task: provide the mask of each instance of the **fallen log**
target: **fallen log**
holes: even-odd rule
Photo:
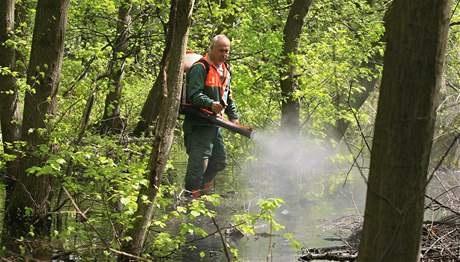
[[[300,258],[301,261],[322,260],[344,261],[355,261],[357,257],[357,253],[355,254],[344,253],[332,252],[328,252],[324,253],[309,253],[305,254],[301,257]]]

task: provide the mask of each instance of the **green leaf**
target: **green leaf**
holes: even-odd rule
[[[194,217],[197,217],[201,215],[200,212],[193,210],[191,212],[190,210],[190,214]]]

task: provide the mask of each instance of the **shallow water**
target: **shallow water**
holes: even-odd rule
[[[365,184],[356,174],[342,187],[346,170],[341,177],[338,173],[323,173],[319,179],[316,175],[313,180],[305,180],[303,184],[299,181],[288,186],[298,188],[292,191],[278,191],[274,188],[281,188],[281,184],[266,185],[265,190],[269,192],[277,192],[277,195],[267,196],[283,198],[285,202],[275,214],[275,219],[286,228],[280,232],[276,232],[272,240],[272,246],[271,253],[273,261],[296,261],[299,256],[298,250],[294,249],[288,240],[281,236],[285,233],[292,233],[294,238],[307,248],[338,245],[344,243],[326,240],[323,238],[346,238],[354,228],[357,220],[359,221],[364,208],[365,190]],[[237,242],[242,261],[267,261],[267,256],[269,252],[269,238],[254,236],[244,238]],[[268,232],[268,225],[262,225],[258,232]]]
[[[283,233],[292,233],[294,239],[300,242],[302,246],[306,248],[342,245],[343,241],[330,241],[323,238],[334,238],[338,239],[348,237],[356,226],[356,221],[360,221],[364,207],[365,191],[365,184],[362,178],[357,174],[350,174],[345,184],[347,169],[309,170],[303,170],[294,175],[288,175],[281,173],[275,173],[273,167],[270,175],[253,173],[248,174],[245,167],[231,165],[216,177],[216,191],[224,196],[223,205],[217,208],[219,226],[226,226],[231,220],[231,214],[249,212],[254,213],[258,212],[257,201],[261,199],[274,197],[283,199],[285,203],[276,211],[275,220],[286,228],[269,235],[269,225],[262,223],[256,225],[256,236],[245,236],[238,240],[231,241],[231,245],[237,248],[239,261],[297,261],[300,252],[291,246],[291,242],[283,237]],[[220,237],[217,235],[195,243],[196,251],[183,250],[182,261],[226,261]],[[200,221],[209,232],[215,231],[215,226],[209,221]],[[205,252],[205,258],[200,257],[200,252]],[[185,168],[185,163],[181,162],[178,166]],[[271,253],[271,260],[267,260],[268,253]]]

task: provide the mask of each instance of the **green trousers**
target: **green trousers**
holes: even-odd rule
[[[189,157],[188,160],[185,181],[185,189],[190,191],[202,189],[204,184],[211,182],[219,171],[223,170],[226,166],[226,154],[223,139],[219,128],[215,126],[206,126],[194,125],[184,120],[184,141],[187,153]]]

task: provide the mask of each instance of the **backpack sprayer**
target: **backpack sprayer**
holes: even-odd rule
[[[249,127],[239,125],[225,119],[204,108],[199,108],[189,104],[185,103],[185,86],[183,89],[182,99],[180,107],[180,114],[192,114],[201,118],[205,119],[211,123],[224,128],[232,132],[237,133],[246,137],[252,139],[254,135],[254,131]],[[184,66],[184,71],[187,72],[190,67],[203,56],[193,53],[187,53],[185,57]],[[223,100],[220,102],[225,104]]]
[[[202,108],[198,108],[188,104],[181,104],[181,112],[187,114],[192,114],[199,117],[207,120],[211,123],[217,125],[226,129],[232,132],[237,133],[251,139],[253,138],[254,132],[252,128],[238,125],[222,118],[216,115],[212,112],[208,110]]]

